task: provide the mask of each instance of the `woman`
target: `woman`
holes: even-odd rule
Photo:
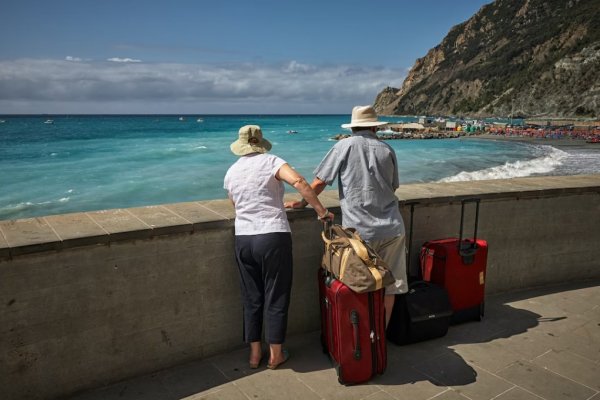
[[[315,210],[320,221],[333,220],[333,215],[321,203],[307,181],[287,164],[283,159],[267,153],[271,148],[271,144],[264,138],[259,125],[247,125],[239,129],[239,139],[230,145],[232,152],[240,157],[227,171],[224,182],[224,187],[227,191],[236,211],[235,228],[235,250],[237,263],[239,268],[244,312],[244,340],[250,344],[249,366],[253,369],[259,366],[262,354],[261,341],[263,314],[265,314],[266,338],[270,352],[267,368],[274,369],[289,359],[289,354],[281,348],[286,336],[288,310],[292,280],[292,245],[290,229],[283,202],[284,188],[283,181],[294,187]]]

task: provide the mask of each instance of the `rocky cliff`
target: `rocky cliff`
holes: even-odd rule
[[[400,89],[386,88],[377,96],[375,107],[379,114],[423,115],[507,116],[511,114],[529,116],[577,116],[600,117],[600,0],[497,0],[481,8],[470,20],[452,28],[442,42],[414,64]]]

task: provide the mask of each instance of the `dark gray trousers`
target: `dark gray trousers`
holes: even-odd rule
[[[291,233],[281,232],[254,235],[240,235],[235,237],[235,250],[237,263],[239,268],[244,320],[244,340],[248,343],[261,340],[263,321],[263,314],[265,318],[266,341],[270,344],[280,344],[285,341],[293,271]]]

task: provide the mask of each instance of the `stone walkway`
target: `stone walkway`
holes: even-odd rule
[[[340,385],[329,360],[321,351],[318,332],[290,337],[287,344],[292,358],[278,370],[270,371],[263,366],[256,371],[247,368],[247,349],[242,349],[72,396],[71,400],[188,399],[249,400],[260,399],[308,400],[312,399],[425,400],[434,398],[438,400],[589,400],[600,400],[600,281],[579,284],[570,284],[488,297],[486,301],[486,318],[482,321],[453,326],[444,338],[407,346],[388,345],[388,365],[386,373],[366,384],[348,387]]]

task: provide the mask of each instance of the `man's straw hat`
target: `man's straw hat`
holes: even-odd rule
[[[388,122],[380,121],[377,120],[378,116],[372,106],[355,106],[352,111],[351,122],[346,124],[341,125],[342,128],[365,127],[372,127],[384,125],[388,124]]]

